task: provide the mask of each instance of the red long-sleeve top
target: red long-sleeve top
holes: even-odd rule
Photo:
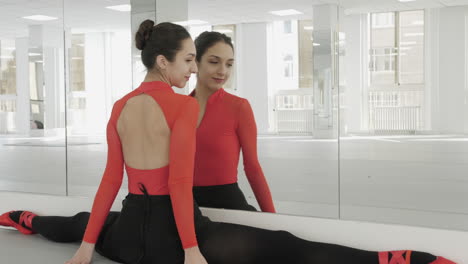
[[[231,184],[237,182],[238,167],[241,148],[242,149],[244,169],[249,182],[262,211],[265,212],[275,212],[274,206],[270,190],[261,167],[258,160],[257,149],[257,130],[253,112],[249,103],[246,99],[227,93],[224,89],[220,89],[209,97],[203,118],[197,130],[196,139],[197,148],[195,158],[194,186],[207,186]],[[190,95],[195,97],[195,91]]]
[[[139,170],[125,165],[128,177],[129,193],[141,194],[138,183],[143,183],[150,195],[170,195],[175,219],[179,235],[184,249],[192,247],[197,245],[194,223],[192,187],[196,138],[196,130],[199,108],[197,101],[190,97],[176,94],[168,84],[161,82],[143,82],[140,87],[131,92],[115,103],[107,127],[108,156],[106,168],[96,195],[89,220],[83,240],[89,243],[96,243],[103,225],[122,183],[124,163],[123,153],[120,139],[116,127],[121,112],[126,103],[130,98],[144,93],[153,97],[163,111],[167,124],[171,131],[169,165],[165,167],[151,170]]]

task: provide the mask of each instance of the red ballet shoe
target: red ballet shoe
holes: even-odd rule
[[[379,264],[410,264],[410,260],[411,252],[410,250],[403,250],[401,251],[379,252]],[[388,256],[390,252],[392,255],[390,260],[390,262]],[[407,253],[406,254],[406,255],[403,254]]]
[[[26,221],[30,224],[33,217],[36,216],[34,213],[28,211],[24,211],[20,216],[19,221],[19,223],[17,223],[11,219],[10,214],[10,213],[15,211],[12,211],[5,213],[0,216],[0,225],[3,226],[12,227],[16,229],[22,233],[27,235],[34,234],[36,233],[31,229],[24,226],[22,224]]]

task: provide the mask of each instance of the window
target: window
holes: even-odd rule
[[[369,69],[370,73],[371,83],[379,85],[390,84],[394,84],[396,80],[395,77],[395,69],[396,55],[395,42],[396,38],[395,34],[396,30],[394,21],[395,13],[378,13],[371,15],[371,31],[370,59]]]
[[[15,45],[14,41],[4,40],[0,40],[0,95],[12,95],[16,94],[16,54]]]
[[[298,20],[299,56],[299,88],[313,88],[313,20]]]
[[[424,88],[424,10],[380,13],[370,14],[370,31],[369,70],[370,84],[367,103],[369,111],[369,127],[376,133],[398,133],[413,134],[420,130],[424,127],[424,103],[425,99]]]
[[[85,38],[84,34],[72,34],[71,39],[72,45],[70,51],[70,70],[71,72],[70,77],[70,81],[71,91],[85,91],[85,78],[84,55],[85,51],[84,44]]]
[[[398,49],[399,51],[399,83],[405,84],[424,83],[424,11],[410,11],[408,12],[401,12],[399,17],[400,21],[399,40],[400,40]]]
[[[369,63],[370,81],[372,85],[389,85],[412,84],[420,84],[424,83],[424,10],[412,11],[381,13],[375,13],[370,15],[371,22],[370,35],[370,59]]]
[[[395,14],[390,12],[391,13],[378,13],[372,14],[372,27],[375,28],[393,28],[395,24]]]

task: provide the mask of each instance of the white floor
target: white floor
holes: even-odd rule
[[[344,137],[339,142],[335,139],[315,139],[311,137],[287,136],[259,136],[259,153],[260,161],[271,188],[278,212],[291,215],[300,215],[405,224],[463,230],[468,230],[468,137],[452,135],[435,135],[431,136]],[[68,141],[68,148],[64,148],[64,140],[59,138],[15,138],[5,138],[0,141],[0,190],[6,190],[63,195],[93,197],[104,169],[107,150],[104,137],[90,138],[70,137]],[[239,169],[240,185],[252,203],[256,203],[240,164]],[[121,198],[127,193],[122,189]],[[68,157],[68,164],[64,161]]]
[[[215,221],[229,222],[276,230],[286,230],[304,239],[321,242],[337,244],[367,250],[375,251],[409,249],[426,252],[447,257],[459,264],[468,264],[468,253],[466,245],[468,245],[468,232],[455,231],[394,225],[378,224],[361,222],[290,216],[274,214],[265,214],[227,210],[201,209],[205,214]],[[77,243],[64,244],[47,241],[38,235],[26,236],[14,230],[0,229],[0,249],[1,263],[27,264],[32,263],[42,264],[63,263],[72,256],[78,247]],[[0,204],[0,211],[5,211],[14,208],[37,208],[37,212],[48,215],[56,215],[58,211],[63,215],[69,215],[90,206],[91,199],[0,192],[0,199],[11,201],[7,204]],[[114,263],[95,254],[95,263]],[[118,209],[118,202],[115,206],[114,211]]]
[[[72,257],[80,244],[75,243],[57,243],[51,242],[38,235],[25,236],[14,230],[0,229],[0,263],[23,264],[59,264],[64,263]],[[96,253],[94,257],[93,264],[100,264],[117,263],[104,258]]]

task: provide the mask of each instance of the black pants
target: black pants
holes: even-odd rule
[[[204,207],[217,208],[230,209],[252,211],[257,211],[256,208],[251,205],[249,205],[243,193],[240,189],[237,183],[222,185],[210,186],[198,186],[193,188],[193,194],[195,199],[199,206]]]
[[[196,204],[194,218],[196,228],[197,238],[201,252],[209,264],[306,264],[310,263],[323,264],[379,264],[378,252],[365,251],[337,245],[314,242],[301,239],[285,231],[273,231],[241,225],[225,223],[214,222],[203,216]],[[184,260],[184,254],[175,223],[169,196],[147,196],[130,194],[125,198],[122,212],[110,212],[96,245],[96,250],[102,255],[120,263],[182,264]],[[89,213],[83,212],[71,217],[39,216],[34,218],[32,224],[34,230],[48,239],[58,242],[76,242],[82,239],[89,217]],[[428,264],[436,258],[428,253],[412,252],[411,257],[411,264]]]

